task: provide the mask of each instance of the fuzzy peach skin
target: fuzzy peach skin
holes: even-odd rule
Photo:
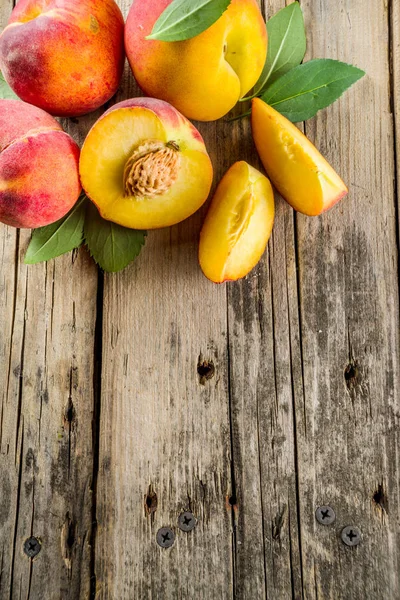
[[[274,109],[260,99],[254,98],[252,105],[252,129],[254,141],[265,169],[273,184],[284,198],[295,210],[310,216],[317,216],[330,208],[348,193],[347,187],[339,176],[316,148],[296,126]]]
[[[39,107],[55,116],[79,116],[95,110],[112,97],[117,90],[122,74],[124,59],[123,36],[124,22],[121,12],[114,0],[20,0],[12,13],[8,25],[0,36],[0,69],[11,88],[23,100]]]
[[[271,234],[274,220],[274,194],[269,180],[257,170],[243,160],[234,164],[226,173],[218,186],[205,220],[200,236],[199,255],[199,261],[203,272],[207,278],[216,283],[220,283],[231,280],[236,280],[245,276],[256,266],[263,254]]]
[[[137,229],[150,229],[166,227],[184,220],[198,210],[208,197],[213,177],[212,165],[201,136],[195,127],[173,107],[164,101],[151,98],[135,98],[115,105],[100,118],[90,131],[83,146],[80,161],[81,181],[86,193],[97,206],[102,217],[126,227]]]
[[[125,31],[125,48],[134,75],[141,88],[149,95],[168,101],[189,118],[204,121],[216,120],[230,111],[241,97],[247,94],[257,81],[265,64],[267,48],[267,33],[265,24],[257,4],[256,0],[233,0],[221,18],[208,29],[194,38],[179,42],[165,42],[144,39],[150,34],[157,19],[172,0],[134,0],[128,16]]]
[[[79,148],[70,136],[64,132],[55,119],[40,109],[17,100],[0,100],[0,221],[8,225],[21,228],[35,228],[50,224],[64,216],[72,207],[78,199],[81,189],[78,172]]]

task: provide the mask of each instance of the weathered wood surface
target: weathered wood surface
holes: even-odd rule
[[[203,278],[197,265],[197,238],[204,212],[175,228],[151,234],[139,260],[120,275],[100,277],[84,251],[41,266],[27,267],[21,262],[29,235],[1,227],[0,324],[1,391],[0,424],[0,599],[186,599],[199,598],[352,600],[400,598],[399,429],[399,319],[397,210],[400,148],[394,142],[400,138],[400,8],[397,0],[339,0],[334,3],[302,0],[309,40],[308,55],[338,58],[364,68],[369,75],[333,106],[305,125],[308,133],[350,185],[350,196],[322,218],[310,219],[296,214],[278,197],[276,224],[267,253],[257,269],[242,282],[216,287]],[[247,122],[220,123],[200,124],[216,168],[216,181],[235,160],[244,159],[259,166]],[[364,541],[352,549],[341,543],[340,532],[346,524],[360,527]],[[313,513],[323,503],[335,508],[337,521],[327,528],[318,524]],[[199,518],[195,531],[183,534],[176,525],[179,514],[189,508]],[[177,535],[173,548],[164,551],[155,543],[156,531],[170,525]],[[43,549],[33,562],[22,553],[23,542],[32,534],[41,539]],[[65,124],[80,142],[97,114]],[[120,99],[138,93],[127,69]],[[268,0],[262,4],[267,17],[285,5],[284,0]],[[213,364],[214,377],[200,381],[198,364]],[[13,4],[4,0],[0,7],[0,27],[5,23]],[[121,0],[120,5],[126,16],[130,0]]]

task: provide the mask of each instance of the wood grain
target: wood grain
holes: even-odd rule
[[[175,228],[149,233],[146,247],[139,260],[122,274],[105,277],[104,290],[103,368],[101,402],[99,474],[97,486],[98,529],[96,539],[97,597],[102,598],[209,598],[211,593],[220,598],[231,598],[233,582],[232,550],[231,483],[226,290],[207,281],[200,272],[197,260],[197,241],[204,211]],[[226,165],[222,144],[217,145],[218,124],[200,124],[201,133],[205,136],[219,179]],[[156,542],[156,531],[163,526],[171,527],[176,535],[175,545],[169,550],[161,549]],[[177,526],[179,514],[190,509],[199,521],[194,532],[184,533]],[[201,381],[197,367],[204,362],[212,363],[216,373],[211,380]],[[128,97],[139,93],[128,70],[123,88]],[[157,508],[152,513],[146,509],[146,500],[149,492],[157,496]],[[130,2],[121,2],[124,14],[128,12]]]
[[[388,3],[384,1],[370,2],[359,0],[340,0],[334,3],[302,2],[309,35],[308,55],[333,57],[359,65],[368,75],[343,96],[341,100],[306,124],[306,131],[349,184],[350,195],[334,209],[318,219],[296,217],[301,313],[301,333],[304,381],[304,406],[296,405],[303,576],[305,597],[311,599],[395,598],[399,597],[399,416],[399,325],[396,236],[396,192],[394,186],[394,133],[390,102],[389,25]],[[334,527],[320,527],[314,517],[314,511],[320,504],[329,504],[336,510],[337,519]],[[357,548],[348,548],[340,540],[341,529],[348,525],[359,526],[364,540]]]
[[[93,354],[96,307],[97,271],[85,252],[67,256],[44,265],[24,266],[23,260],[30,233],[2,226],[0,230],[0,320],[2,334],[0,338],[0,358],[2,367],[0,376],[0,598],[64,599],[88,598],[90,587],[90,540],[92,517],[91,482],[93,470],[92,425],[94,359]],[[24,541],[33,534],[42,544],[41,552],[33,562],[23,552]],[[4,2],[0,10],[0,28],[4,26],[12,9],[12,2]],[[81,132],[87,127],[82,121]]]

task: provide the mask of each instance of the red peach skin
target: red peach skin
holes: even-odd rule
[[[35,228],[53,223],[65,215],[72,207],[78,199],[81,189],[78,172],[79,148],[72,138],[64,132],[54,118],[37,108],[17,100],[0,100],[0,221],[8,225],[23,228]]]
[[[79,116],[95,110],[101,106],[115,94],[122,74],[124,59],[123,36],[124,22],[120,10],[114,0],[20,0],[13,11],[8,25],[0,36],[0,68],[6,80],[17,95],[23,100],[39,107],[56,116]]]

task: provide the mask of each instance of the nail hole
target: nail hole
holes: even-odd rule
[[[384,512],[388,512],[388,501],[382,485],[383,484],[379,484],[377,489],[373,495],[372,499],[375,504]]]
[[[71,521],[68,528],[68,535],[66,541],[67,547],[71,550],[75,543],[75,522]]]
[[[346,382],[351,382],[351,381],[356,379],[358,374],[357,364],[349,364],[346,368],[344,374]]]
[[[233,494],[233,495],[229,497],[229,504],[232,506],[236,506],[237,504],[237,498],[235,494]]]
[[[71,398],[69,398],[67,406],[65,412],[65,419],[67,423],[72,423],[75,417],[75,411],[74,406],[72,402]]]
[[[200,356],[197,368],[197,372],[199,376],[199,380],[201,385],[205,385],[206,382],[214,377],[215,373],[215,367],[212,361],[201,360],[203,359]]]
[[[145,497],[145,511],[147,516],[151,515],[156,512],[158,505],[158,500],[157,495],[152,486],[150,484],[149,489],[147,494]]]

